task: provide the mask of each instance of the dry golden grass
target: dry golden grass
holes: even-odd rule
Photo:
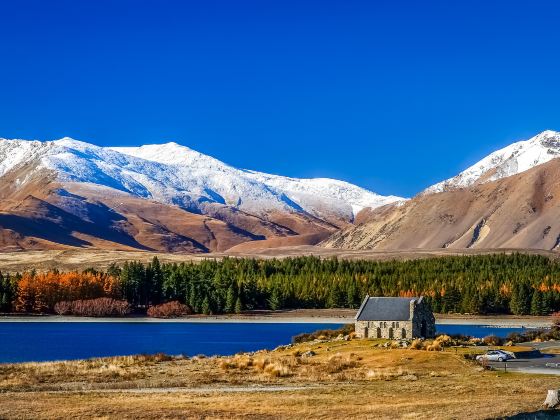
[[[375,347],[380,341],[354,340],[303,344],[273,352],[263,351],[226,357],[192,358],[169,358],[162,356],[134,356],[67,362],[0,365],[0,418],[271,418],[464,418],[466,412],[473,419],[495,417],[538,409],[548,389],[557,388],[557,378],[551,377],[480,371],[477,365],[466,360],[452,349],[434,352],[430,351]],[[314,351],[315,356],[303,357],[308,350]]]

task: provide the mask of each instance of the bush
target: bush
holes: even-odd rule
[[[442,347],[448,347],[452,346],[456,344],[456,340],[454,340],[451,336],[447,335],[443,334],[445,335],[440,335],[434,340]]]
[[[355,324],[345,324],[342,328],[335,330],[329,330],[331,329],[324,330],[320,330],[310,333],[303,333],[292,337],[292,343],[301,343],[315,340],[316,339],[326,340],[338,337],[340,335],[350,335],[354,332],[355,328]]]
[[[64,315],[87,316],[91,317],[120,316],[125,316],[131,312],[131,308],[128,302],[124,300],[118,300],[110,298],[97,298],[97,299],[66,301],[57,302],[54,307],[55,314]]]
[[[291,375],[291,371],[289,367],[277,362],[277,363],[268,364],[264,369],[264,373],[265,373],[273,377],[286,377]]]
[[[441,342],[435,341],[431,344],[427,345],[426,350],[429,351],[442,351],[443,349],[440,343]]]
[[[330,357],[324,367],[325,371],[330,374],[338,373],[347,369],[352,368],[359,366],[358,361],[354,360],[352,354],[344,356],[337,354]]]
[[[517,332],[513,332],[509,334],[508,333],[506,340],[509,342],[515,343],[519,343],[525,341],[525,339],[523,335]]]
[[[149,307],[146,314],[150,317],[163,318],[167,318],[180,317],[185,315],[189,315],[193,313],[190,307],[181,303],[177,301],[173,301]]]
[[[419,339],[414,339],[411,344],[409,348],[413,350],[419,350],[423,349],[423,341]]]
[[[498,346],[503,344],[504,340],[501,338],[495,335],[491,335],[483,338],[483,343],[490,346]]]

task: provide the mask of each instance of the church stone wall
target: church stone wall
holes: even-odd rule
[[[355,321],[355,328],[356,336],[360,338],[408,339],[421,337],[426,338],[433,338],[435,335],[435,318],[429,306],[422,299],[419,303],[412,301],[410,305],[410,319],[406,321]]]
[[[413,323],[410,321],[356,321],[355,325],[356,335],[361,338],[378,338],[393,339],[412,338],[413,330]]]

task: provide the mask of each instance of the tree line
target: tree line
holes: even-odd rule
[[[232,313],[255,309],[318,308],[357,308],[366,294],[374,296],[411,296],[424,295],[435,312],[471,313],[475,314],[502,313],[543,315],[560,310],[560,262],[543,256],[514,253],[510,255],[454,256],[405,261],[381,261],[322,259],[315,257],[301,257],[261,260],[246,258],[228,258],[185,263],[161,264],[157,258],[147,264],[131,261],[120,266],[113,264],[104,272],[92,269],[81,272],[61,273],[55,270],[45,273],[28,272],[11,275],[0,273],[0,311],[37,312],[52,312],[57,302],[100,298],[104,297],[126,300],[135,311],[145,311],[151,306],[167,302],[176,301],[189,307],[189,312],[209,314]]]

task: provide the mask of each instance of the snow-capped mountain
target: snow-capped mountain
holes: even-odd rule
[[[403,198],[392,196],[382,196],[346,182],[327,178],[299,179],[234,168],[216,159],[175,143],[167,143],[159,145],[147,145],[139,147],[115,147],[110,149],[124,154],[170,166],[175,174],[187,183],[181,186],[183,190],[188,191],[206,199],[230,205],[254,213],[260,213],[272,210],[302,210],[317,217],[323,217],[325,212],[337,214],[350,222],[361,209],[368,207],[374,208],[403,200]]]
[[[517,142],[492,153],[457,175],[427,188],[423,193],[434,193],[456,188],[463,188],[478,183],[484,183],[511,176],[528,170],[560,156],[560,132],[546,130],[528,140]]]
[[[560,140],[560,132],[545,131],[530,139],[514,143],[489,155],[457,176],[437,184],[400,206],[392,206],[372,211],[358,223],[333,233],[322,245],[328,247],[351,249],[429,249],[448,248],[453,249],[476,248],[486,249],[505,248],[520,248],[560,250],[560,225],[557,218],[560,213]]]
[[[302,212],[326,220],[333,217],[351,222],[358,211],[366,207],[376,207],[404,200],[394,196],[384,197],[343,181],[322,178],[314,179],[296,179],[235,168],[216,159],[175,143],[170,143],[137,147],[101,147],[68,138],[52,141],[0,140],[0,176],[17,167],[34,162],[36,170],[46,169],[54,172],[58,181],[91,184],[110,188],[166,204],[174,204],[190,210],[200,210],[201,205],[209,202],[229,206],[261,217],[272,211]]]

